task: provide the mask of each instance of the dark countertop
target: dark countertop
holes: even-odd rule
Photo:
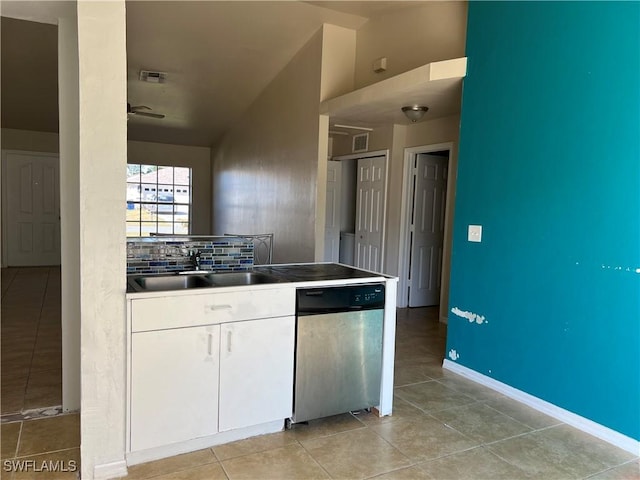
[[[274,276],[289,282],[298,282],[317,281],[368,278],[380,276],[386,276],[382,274],[369,272],[345,265],[333,263],[314,263],[312,264],[291,264],[260,266],[254,266],[253,271],[260,272]]]

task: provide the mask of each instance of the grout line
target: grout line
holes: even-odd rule
[[[13,458],[17,459],[23,459],[38,456],[52,454],[69,451],[71,450],[80,449],[79,445],[75,447],[62,448],[60,449],[41,452],[35,453],[31,453],[27,455],[17,456]]]
[[[519,423],[528,427],[533,431],[538,431],[543,430],[547,428],[557,426],[565,423],[559,420],[553,419],[553,417],[549,417],[558,422],[551,425],[545,425],[547,426],[537,428],[522,421],[517,419],[514,417],[502,411],[497,408],[487,404],[488,403],[484,402],[485,406]],[[536,411],[532,409],[536,413],[540,413]],[[546,415],[542,413],[540,415]]]
[[[15,457],[17,458],[18,453],[20,444],[22,437],[22,432],[24,424],[25,423],[21,421],[20,423],[20,427],[17,440],[15,449],[14,456]]]
[[[297,441],[298,444],[303,450],[321,469],[323,471],[327,474],[328,478],[334,478],[329,472],[305,447],[300,441]]]

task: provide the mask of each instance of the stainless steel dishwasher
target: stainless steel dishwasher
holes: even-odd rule
[[[375,283],[321,288],[297,289],[297,314],[294,401],[293,423],[372,407],[379,405],[382,361],[383,313],[385,292],[384,285]]]

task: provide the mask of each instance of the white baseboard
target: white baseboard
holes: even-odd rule
[[[126,455],[126,463],[130,466],[151,461],[157,460],[214,446],[255,436],[282,431],[284,427],[284,419],[276,421],[270,422],[249,427],[222,432],[212,435],[174,443],[144,450],[129,452]]]
[[[115,462],[104,464],[94,466],[94,471],[93,476],[94,480],[103,480],[117,478],[125,476],[128,474],[127,465],[125,459]]]
[[[536,410],[550,416],[613,445],[634,455],[640,456],[640,441],[634,439],[609,428],[536,397],[449,360],[445,359],[443,363],[443,368],[458,374],[531,407]]]

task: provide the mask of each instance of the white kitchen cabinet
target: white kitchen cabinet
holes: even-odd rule
[[[211,325],[132,333],[131,338],[130,402],[130,444],[133,452],[214,434],[218,432],[218,402],[220,325]]]
[[[287,418],[292,415],[295,329],[295,316],[289,316],[221,324],[219,431],[225,431]]]
[[[242,432],[233,437],[229,431],[282,421],[292,415],[293,376],[295,321],[295,287],[279,287],[271,289],[254,289],[250,287],[234,290],[200,292],[188,295],[170,295],[131,299],[129,306],[129,331],[128,452],[167,452],[193,445],[195,440],[216,435],[220,438],[242,438]],[[139,459],[154,459],[153,453],[144,453],[135,457]]]
[[[170,296],[136,299],[132,301],[132,323],[131,327],[133,332],[155,330],[213,324],[293,315],[295,310],[295,288],[260,289],[256,291],[247,286],[246,289],[226,292],[204,293],[204,292],[181,296]]]

